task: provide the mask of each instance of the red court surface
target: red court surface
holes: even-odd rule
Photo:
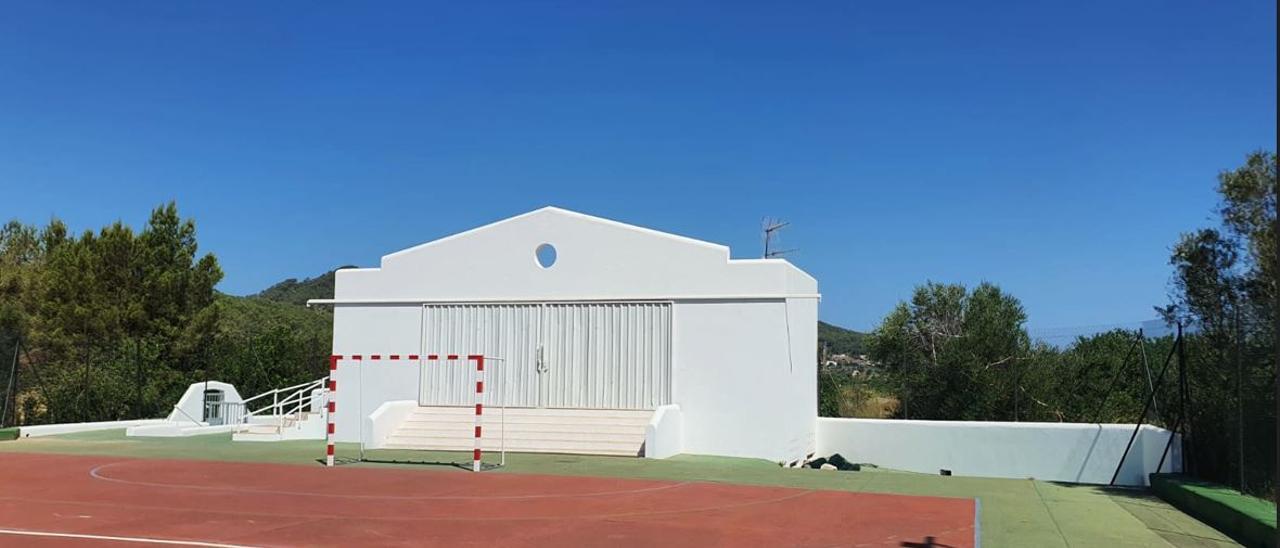
[[[0,546],[139,546],[138,539],[162,540],[171,545],[298,546],[440,545],[528,546],[975,546],[975,502],[970,499],[936,498],[707,483],[492,473],[469,473],[450,470],[312,466],[32,454],[0,455]]]

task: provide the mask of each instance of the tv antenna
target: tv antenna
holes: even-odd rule
[[[779,238],[779,231],[787,226],[791,223],[783,220],[765,217],[762,222],[763,241],[764,247],[763,258],[776,258],[795,251],[797,249],[778,249],[777,245]]]

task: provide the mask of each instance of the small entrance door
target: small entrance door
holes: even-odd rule
[[[204,391],[204,406],[203,421],[211,425],[219,425],[223,424],[222,404],[224,400],[224,393],[222,390],[210,389]]]

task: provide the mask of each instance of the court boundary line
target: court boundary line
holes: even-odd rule
[[[0,535],[9,535],[54,538],[65,538],[119,542],[127,542],[149,544],[188,546],[196,546],[206,548],[257,548],[257,545],[249,545],[221,543],[207,541],[153,538],[149,537],[134,537],[90,534],[86,533],[74,533],[5,528],[0,528]]]
[[[975,496],[974,501],[974,523],[973,527],[974,533],[974,548],[981,548],[981,527],[980,523],[981,515],[981,499]]]

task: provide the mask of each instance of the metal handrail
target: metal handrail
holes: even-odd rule
[[[266,411],[272,411],[268,416],[282,416],[299,412],[303,404],[303,400],[309,397],[310,392],[322,387],[325,379],[321,378],[314,381],[293,386],[286,389],[279,389],[264,393],[244,401],[242,403],[267,395],[278,394],[287,390],[298,389],[282,399],[274,398],[272,404],[255,410],[248,410],[244,415],[244,422],[248,421],[249,417],[259,416]],[[297,403],[289,413],[283,412],[290,403],[296,403]]]
[[[193,418],[188,414],[180,407],[174,404],[173,409],[179,412],[189,420],[193,422],[197,426],[204,426],[204,423]]]
[[[235,425],[244,422],[245,412],[246,407],[240,402],[224,402],[218,404],[221,410],[221,416],[225,425]]]
[[[277,396],[271,404],[253,411],[255,414],[264,410],[278,408],[284,403],[291,399],[299,393],[304,393],[319,387],[323,384],[324,379],[318,379],[318,380],[293,386],[286,389],[279,389],[264,393],[244,401],[245,403],[264,396],[271,395]],[[284,402],[280,401],[278,395],[284,391],[298,389],[286,396]]]
[[[302,400],[305,390],[300,390],[285,398],[285,400],[278,403],[277,407],[280,411],[276,416],[280,427],[284,426],[284,422],[286,417],[297,414],[300,410],[302,405]],[[295,407],[290,411],[286,411],[286,406],[296,399]]]
[[[263,416],[276,418],[277,427],[282,428],[287,417],[301,413],[304,406],[313,400],[311,393],[318,389],[326,393],[324,386],[325,377],[317,380],[288,387],[269,391],[240,402],[224,402],[225,411],[229,411],[229,407],[233,405],[238,407],[236,413],[223,413],[230,418],[234,415],[234,419],[228,423],[237,425],[237,430],[250,426],[250,418]],[[246,403],[269,395],[273,396],[272,402],[257,409],[250,410]],[[286,397],[280,399],[280,394],[292,390]]]
[[[292,390],[318,383],[322,383],[324,379],[320,379],[315,381],[311,381],[288,387],[275,389],[268,391],[241,401],[240,403],[246,404],[262,397]]]

